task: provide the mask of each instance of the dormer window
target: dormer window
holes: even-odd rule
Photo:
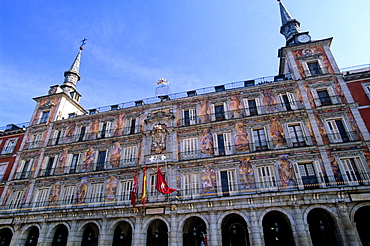
[[[40,119],[40,122],[38,123],[46,123],[49,117],[50,113],[50,111],[44,111],[43,110],[42,115]]]
[[[307,62],[307,64],[309,71],[312,77],[313,76],[322,74],[322,71],[318,62],[319,61],[315,61],[313,62]]]

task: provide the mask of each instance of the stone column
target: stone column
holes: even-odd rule
[[[133,238],[132,245],[136,245],[137,246],[141,245],[145,245],[146,235],[147,237],[147,232],[142,231],[142,221],[143,223],[142,217],[139,216],[135,218],[135,228],[133,228],[134,233],[133,234]]]
[[[258,222],[257,212],[255,208],[251,208],[250,210],[250,214],[251,218],[249,228],[250,244],[254,246],[262,246],[263,244],[263,228],[259,226],[259,220]]]
[[[222,241],[220,236],[219,234],[220,230],[217,230],[217,223],[216,216],[215,212],[210,212],[209,216],[210,228],[208,229],[207,236],[208,242],[208,246],[218,246],[221,241]]]
[[[177,221],[177,216],[176,211],[174,211],[173,212],[170,217],[170,225],[168,237],[168,245],[171,246],[178,246],[182,245],[182,236],[180,235]],[[171,207],[171,211],[173,209],[175,210],[175,207]],[[171,205],[174,206],[176,205]]]
[[[294,243],[297,245],[304,246],[309,246],[311,245],[308,238],[310,237],[309,233],[309,229],[308,226],[305,225],[304,220],[302,216],[303,213],[299,205],[295,204],[294,206],[293,204],[294,210],[294,219],[296,223],[295,227],[296,231],[296,237],[294,237],[298,240]]]
[[[53,236],[55,235],[50,235],[48,236],[46,235],[48,230],[47,231],[48,226],[49,225],[45,222],[41,224],[41,228],[39,234],[38,242],[37,245],[44,246],[51,245],[53,240]]]
[[[78,233],[78,224],[75,218],[71,223],[71,228],[69,232],[67,244],[67,246],[79,246],[81,245],[82,237],[82,233],[80,236]],[[72,215],[73,217],[73,214]]]
[[[360,246],[361,244],[358,240],[355,227],[354,226],[351,222],[349,218],[348,212],[348,208],[346,204],[344,203],[340,203],[338,204],[339,216],[342,222],[346,245],[353,246]]]
[[[111,246],[112,244],[112,238],[108,238],[108,236],[109,232],[107,230],[108,224],[106,219],[103,219],[102,224],[101,232],[100,230],[99,232],[98,245],[101,246]]]
[[[22,243],[22,239],[23,238],[25,237],[27,237],[23,235],[23,237],[22,237],[22,228],[19,224],[15,224],[17,225],[14,225],[14,231],[11,242],[10,241],[10,246],[23,245],[24,245],[25,242],[23,241]]]

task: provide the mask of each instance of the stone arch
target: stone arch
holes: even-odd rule
[[[107,227],[108,231],[110,231],[115,230],[113,229],[117,227],[116,226],[122,222],[126,222],[130,224],[133,229],[135,229],[135,225],[133,221],[128,218],[119,218],[121,219],[116,219],[109,223],[110,224],[108,228]]]
[[[364,205],[356,209],[353,220],[357,231],[357,233],[362,243],[362,245],[370,245],[370,236],[368,232],[368,223],[370,219],[370,204],[367,205],[361,204]]]
[[[328,245],[333,246],[340,245],[341,240],[337,222],[334,215],[324,208],[320,207],[315,207],[310,209],[307,215],[306,221],[309,226],[309,230],[311,239],[313,246]]]
[[[225,216],[220,224],[221,225],[222,241],[222,245],[227,246],[233,245],[234,246],[241,246],[250,245],[250,240],[248,224],[244,217],[237,213],[233,213],[233,211],[230,211],[232,212]]]
[[[349,211],[349,216],[351,221],[354,222],[355,212],[356,214],[357,210],[365,206],[370,206],[370,202],[364,202],[357,204],[351,208],[350,213]]]
[[[335,207],[331,207],[321,204],[317,204],[319,205],[312,205],[308,207],[304,210],[303,214],[302,214],[304,222],[305,221],[307,221],[307,217],[310,211],[314,209],[319,208],[324,210],[330,214],[334,220],[337,225],[339,221],[337,217],[336,216],[332,216],[334,215],[338,212],[337,211]]]
[[[68,237],[70,233],[70,228],[68,224],[66,223],[61,223],[57,225],[52,229],[53,233],[52,234],[51,233],[52,237],[47,237],[47,241],[51,239],[51,245],[54,246],[66,246],[68,241]]]
[[[54,235],[55,231],[57,230],[60,225],[63,225],[67,227],[68,231],[71,231],[71,227],[68,222],[57,222],[49,224],[49,228],[50,227],[48,231],[47,232],[45,237],[48,238],[52,236],[50,235]]]
[[[293,216],[288,210],[282,208],[278,208],[276,207],[274,208],[268,208],[262,211],[259,216],[258,221],[259,226],[262,227],[262,223],[264,216],[270,212],[277,211],[275,212],[279,212],[285,216],[288,220],[292,228],[292,229],[294,233],[296,224],[295,220]]]
[[[249,217],[243,212],[239,210],[231,210],[223,212],[219,215],[219,217],[217,221],[217,225],[221,225],[222,222],[227,215],[231,214],[235,214],[239,215],[245,220],[248,225],[251,223]]]
[[[114,225],[109,227],[111,228],[107,233],[106,231],[107,235],[106,242],[112,242],[112,246],[131,246],[132,244],[134,227],[132,221],[131,221],[127,219],[122,219],[118,221],[117,221],[113,224]]]
[[[169,225],[168,221],[166,220],[161,216],[155,216],[155,217],[145,223],[146,231],[146,244],[147,246],[162,245],[168,245],[168,239]]]
[[[0,245],[7,246],[9,246],[12,240],[14,232],[13,233],[13,228],[12,228],[8,226],[3,226],[1,227],[0,228]]]
[[[40,236],[41,226],[38,224],[30,224],[32,225],[27,225],[23,227],[23,231],[19,237],[18,240],[18,244],[23,245],[31,246],[35,246],[37,245],[39,234]]]
[[[189,218],[195,216],[201,218],[206,224],[207,228],[210,228],[210,226],[208,218],[204,215],[203,214],[191,213],[192,214],[188,214],[182,217],[178,222],[178,231],[182,231],[184,226],[185,221]]]
[[[77,241],[81,241],[81,245],[84,246],[96,246],[98,242],[99,237],[101,230],[101,224],[97,221],[92,220],[88,221],[85,221],[80,227],[76,236]]]
[[[189,216],[184,220],[182,230],[181,228],[183,243],[185,245],[197,245],[195,246],[201,245],[202,242],[206,245],[208,239],[207,236],[209,229],[210,229],[207,224],[205,220],[203,220],[200,216],[196,215],[192,215],[194,216]]]
[[[169,221],[168,220],[168,219],[163,216],[162,216],[157,215],[152,217],[145,219],[147,220],[144,220],[142,224],[142,228],[143,230],[148,229],[149,225],[155,220],[157,219],[161,220],[166,224],[168,229],[170,230],[171,226]]]
[[[262,225],[264,238],[265,246],[276,245],[278,242],[280,246],[281,245],[291,246],[295,245],[294,238],[294,231],[295,233],[294,227],[295,223],[291,223],[294,221],[291,215],[283,209],[266,209],[269,211],[263,215],[262,220]]]

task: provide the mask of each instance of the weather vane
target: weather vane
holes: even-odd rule
[[[87,40],[85,37],[81,42],[81,47],[85,45]]]

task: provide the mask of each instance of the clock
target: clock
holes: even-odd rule
[[[296,40],[300,43],[306,43],[311,41],[311,39],[310,35],[306,34],[302,34],[298,36],[297,36]]]

